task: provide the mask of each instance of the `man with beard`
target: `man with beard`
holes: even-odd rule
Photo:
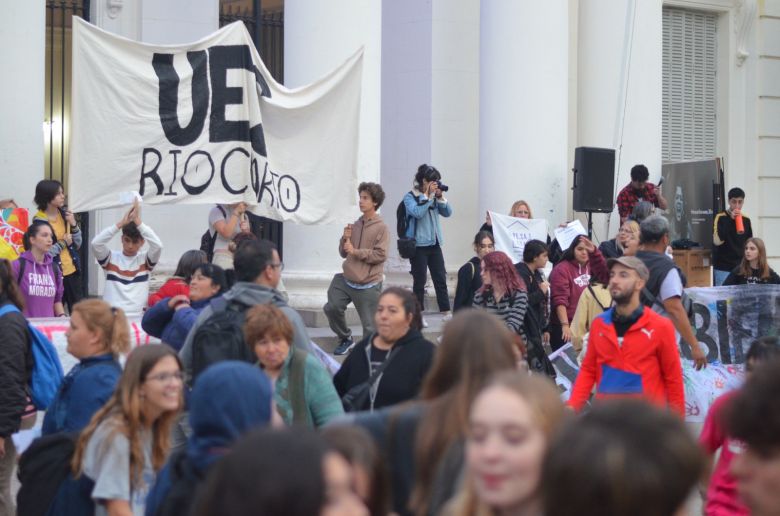
[[[660,187],[649,182],[649,171],[645,165],[638,164],[631,168],[631,182],[622,189],[618,194],[616,202],[620,216],[621,224],[631,215],[634,208],[640,201],[645,201],[649,202],[654,206],[664,210],[668,208],[668,202],[661,194]]]
[[[648,268],[637,257],[625,256],[608,260],[610,275],[608,288],[616,305],[594,319],[591,329],[588,348],[570,397],[568,404],[579,411],[586,403],[595,384],[597,388],[596,398],[633,397],[642,397],[655,404],[667,407],[684,417],[685,409],[682,370],[672,322],[640,303],[640,294],[649,276]]]

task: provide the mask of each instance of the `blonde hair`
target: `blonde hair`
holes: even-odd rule
[[[627,220],[621,225],[621,229],[625,226],[634,238],[635,237],[639,242],[641,234],[640,227],[638,222],[634,220]],[[623,246],[617,238],[615,241],[618,248],[622,251],[625,250]]]
[[[519,372],[503,372],[498,374],[480,391],[480,395],[493,388],[502,388],[512,391],[529,405],[535,421],[543,432],[548,443],[554,434],[561,426],[568,415],[559,395],[558,391],[553,382],[545,377]],[[480,500],[475,490],[472,479],[467,475],[462,491],[456,495],[448,506],[447,514],[452,516],[487,515],[495,514],[493,510]]]
[[[153,367],[165,357],[174,357],[181,371],[181,363],[175,351],[166,345],[151,344],[135,348],[129,355],[122,375],[112,396],[92,418],[79,437],[71,465],[74,474],[77,478],[82,472],[85,451],[98,426],[105,421],[112,425],[111,432],[101,446],[108,446],[117,432],[128,439],[130,453],[129,468],[131,487],[136,488],[143,485],[144,454],[142,433],[144,429],[151,426],[152,436],[152,466],[155,471],[159,471],[165,463],[170,446],[170,436],[172,427],[178,417],[179,409],[165,412],[153,422],[147,421],[143,408],[143,401],[139,391]],[[179,408],[183,405],[183,397],[180,396]]]
[[[123,309],[114,308],[104,301],[97,299],[85,299],[74,305],[73,312],[78,312],[87,328],[91,331],[100,333],[105,349],[110,352],[116,357],[129,351],[130,347],[129,325]]]
[[[518,200],[512,204],[509,214],[510,216],[514,216],[515,211],[521,206],[525,206],[528,210],[530,219],[533,219],[533,215],[532,210],[530,206],[526,201],[522,200]]]

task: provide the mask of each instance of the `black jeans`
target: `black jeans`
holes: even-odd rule
[[[63,277],[63,285],[64,289],[63,296],[63,303],[67,308],[68,313],[71,314],[74,305],[83,299],[83,294],[81,282],[81,276],[79,272],[76,272]]]
[[[414,257],[410,259],[411,265],[411,273],[413,277],[413,292],[419,301],[421,309],[425,310],[424,299],[424,294],[425,284],[427,280],[427,271],[429,268],[433,282],[436,294],[439,311],[444,312],[450,310],[450,304],[447,290],[445,265],[441,248],[437,243],[436,245],[416,248],[416,252]]]

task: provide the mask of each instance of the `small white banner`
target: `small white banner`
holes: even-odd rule
[[[547,219],[523,219],[500,214],[494,212],[490,212],[495,243],[495,250],[505,252],[515,264],[522,261],[524,247],[527,241],[536,239],[546,243],[548,234]]]
[[[202,204],[246,202],[257,215],[304,224],[322,224],[347,220],[354,206],[357,183],[357,161],[363,49],[358,51],[339,67],[316,82],[293,90],[277,84],[263,64],[243,23],[236,22],[192,44],[162,46],[139,43],[108,33],[74,16],[72,55],[73,66],[69,187],[70,208],[75,212],[119,206],[121,196],[137,190],[147,204]]]

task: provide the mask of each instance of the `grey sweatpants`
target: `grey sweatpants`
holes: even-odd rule
[[[356,289],[349,286],[344,279],[343,274],[339,273],[335,275],[328,289],[327,296],[328,300],[323,309],[328,319],[331,330],[342,340],[351,337],[351,332],[346,322],[345,312],[350,302],[354,304],[360,318],[363,330],[363,338],[374,331],[374,317],[382,287],[381,283],[367,289]]]

